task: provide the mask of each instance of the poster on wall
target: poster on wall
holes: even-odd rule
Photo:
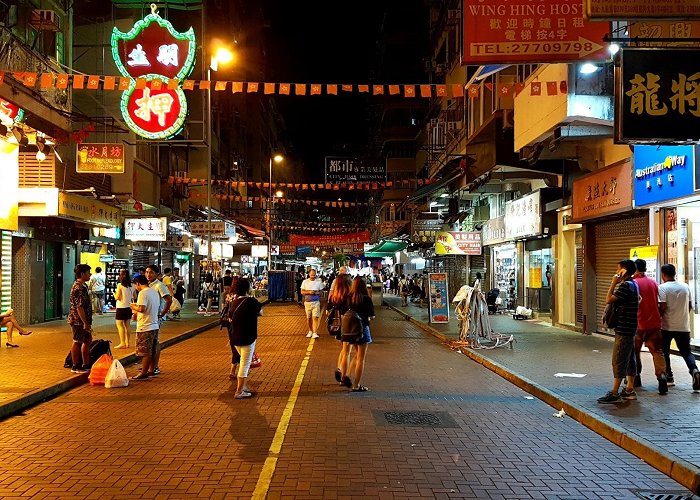
[[[429,315],[430,323],[449,323],[449,300],[448,293],[447,274],[443,273],[429,273]]]
[[[658,271],[658,246],[644,246],[642,247],[635,247],[630,249],[630,259],[634,261],[641,259],[645,260],[647,265],[646,276],[656,281],[659,276]]]

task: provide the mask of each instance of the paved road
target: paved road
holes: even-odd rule
[[[252,372],[251,385],[257,396],[249,400],[234,400],[227,374],[230,352],[224,335],[215,329],[165,350],[161,359],[162,377],[118,389],[84,386],[3,422],[0,444],[0,497],[177,498],[189,497],[270,498],[637,498],[636,490],[688,493],[672,480],[572,420],[552,417],[552,409],[460,354],[456,354],[391,311],[381,310],[372,330],[375,342],[369,349],[365,381],[371,392],[354,394],[336,384],[332,375],[338,350],[337,342],[324,335],[316,341],[306,339],[301,310],[295,305],[269,305],[261,319],[259,349],[264,366]]]

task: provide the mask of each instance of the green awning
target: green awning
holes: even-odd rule
[[[394,257],[396,252],[399,252],[405,249],[408,245],[408,243],[403,241],[393,241],[389,240],[387,241],[383,241],[363,254],[368,258],[373,258]]]

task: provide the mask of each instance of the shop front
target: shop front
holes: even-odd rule
[[[160,264],[160,260],[162,243],[166,241],[167,237],[167,217],[151,217],[149,218],[127,218],[124,222],[124,239],[131,242],[131,247],[128,259],[131,266],[131,271],[135,272],[152,264]]]
[[[13,241],[12,232],[17,231],[19,222],[18,213],[18,195],[19,157],[19,144],[9,142],[6,138],[0,136],[0,164],[3,170],[3,177],[0,183],[0,312],[4,312],[13,306]]]
[[[485,270],[484,281],[482,281],[482,289],[485,293],[494,288],[499,290],[501,304],[504,309],[512,309],[515,303],[517,286],[516,265],[517,253],[515,243],[506,239],[505,221],[504,216],[490,219],[484,223],[482,230],[482,239],[484,250]]]

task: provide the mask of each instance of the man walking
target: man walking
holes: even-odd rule
[[[165,316],[169,310],[172,302],[172,298],[168,289],[157,277],[160,270],[158,266],[151,264],[146,269],[145,276],[147,279],[149,287],[155,290],[158,294],[160,298],[159,303],[159,307],[157,311],[157,318],[159,323],[165,320]],[[154,343],[154,348],[153,361],[154,365],[153,376],[160,374],[159,364],[160,350],[158,332],[156,332],[156,337]]]
[[[89,289],[95,300],[94,307],[98,315],[102,315],[104,311],[105,299],[105,276],[102,272],[101,267],[95,267],[95,273],[89,278]]]
[[[694,391],[700,390],[700,372],[696,364],[695,358],[690,349],[690,313],[692,305],[689,287],[684,283],[676,282],[676,268],[670,264],[666,264],[661,267],[662,283],[659,287],[658,299],[661,316],[662,347],[666,365],[666,373],[668,385],[675,385],[670,359],[670,349],[671,341],[675,340],[678,350],[683,358],[692,377],[692,387]]]
[[[399,292],[401,296],[402,300],[402,306],[404,307],[408,305],[408,297],[410,293],[410,285],[409,280],[406,276],[402,274],[400,280],[398,284]]]
[[[86,283],[90,278],[90,266],[86,264],[79,264],[74,268],[75,280],[70,292],[70,308],[67,321],[71,327],[73,339],[73,343],[71,348],[72,368],[72,373],[84,373],[89,371],[90,351],[90,347],[92,340],[92,306]]]
[[[628,259],[619,262],[616,273],[613,278],[606,297],[606,304],[613,304],[621,309],[618,318],[617,324],[614,328],[615,336],[612,359],[612,363],[614,379],[612,390],[596,401],[602,404],[619,403],[623,400],[636,400],[637,396],[634,390],[634,379],[637,373],[634,352],[635,338],[637,327],[638,303],[638,291],[637,286],[633,279],[636,269],[634,261]],[[621,384],[626,378],[626,388],[618,394]]]
[[[636,259],[635,264],[637,271],[633,277],[638,287],[641,299],[638,308],[637,333],[635,337],[635,347],[636,373],[634,387],[641,387],[641,376],[642,366],[640,352],[644,343],[652,355],[656,377],[658,382],[658,390],[661,395],[668,393],[666,370],[666,364],[663,356],[661,330],[661,318],[658,305],[658,286],[656,281],[646,276],[647,263],[644,259]]]
[[[130,378],[133,380],[143,380],[155,375],[156,364],[155,353],[157,345],[159,329],[158,313],[160,305],[160,298],[158,293],[154,288],[150,288],[146,276],[140,275],[134,280],[134,285],[138,293],[137,303],[130,305],[131,309],[137,317],[136,340],[136,355],[142,358],[142,364],[141,373]]]
[[[306,337],[315,339],[319,337],[317,332],[321,314],[320,299],[320,293],[324,286],[319,279],[316,278],[316,269],[310,269],[308,279],[304,280],[301,287],[301,292],[304,297],[304,304],[309,330]]]

